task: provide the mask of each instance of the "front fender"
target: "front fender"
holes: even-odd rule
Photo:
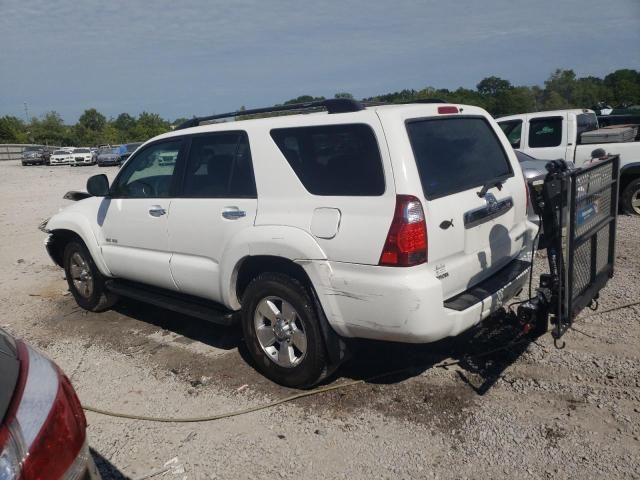
[[[298,228],[287,226],[254,226],[238,232],[229,242],[221,258],[220,270],[221,280],[221,293],[223,301],[228,307],[236,310],[241,307],[235,292],[235,286],[239,267],[243,259],[249,256],[264,255],[280,257],[294,261],[315,260],[326,260],[326,254],[310,234]]]
[[[99,271],[106,276],[112,276],[103,259],[100,245],[97,239],[96,232],[97,224],[92,223],[92,218],[97,220],[98,210],[103,199],[91,197],[76,203],[60,211],[49,219],[46,226],[47,231],[55,235],[55,230],[65,230],[70,231],[78,235],[86,245]]]

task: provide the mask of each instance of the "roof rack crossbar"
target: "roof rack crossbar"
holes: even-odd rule
[[[325,99],[325,100],[301,103],[274,106],[254,109],[244,110],[193,118],[185,121],[174,129],[178,130],[197,126],[203,122],[241,116],[268,113],[272,113],[288,111],[298,111],[300,112],[326,109],[329,114],[338,113],[356,112],[364,109],[363,105],[358,101],[351,99]]]

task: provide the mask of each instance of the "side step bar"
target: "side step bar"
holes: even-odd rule
[[[116,280],[113,279],[105,281],[105,285],[108,290],[119,295],[130,298],[183,314],[191,316],[207,321],[225,326],[229,326],[235,323],[235,312],[227,309],[225,307],[214,302],[196,297],[123,280]]]

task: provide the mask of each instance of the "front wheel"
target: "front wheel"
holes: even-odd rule
[[[632,181],[625,188],[622,194],[621,200],[622,206],[624,211],[629,214],[640,215],[640,178]]]
[[[311,299],[305,288],[296,280],[286,275],[275,273],[265,273],[254,279],[248,286],[243,296],[242,325],[245,341],[250,354],[260,371],[268,378],[282,385],[297,388],[308,388],[322,380],[328,374],[328,363],[323,338],[320,330],[318,317]]]
[[[84,244],[78,241],[71,241],[66,245],[64,253],[64,266],[65,274],[69,289],[77,303],[81,308],[96,312],[105,310],[112,306],[117,300],[117,296],[105,289],[105,278],[98,270],[88,250]]]

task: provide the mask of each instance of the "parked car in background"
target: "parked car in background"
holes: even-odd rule
[[[520,164],[521,170],[527,182],[537,178],[544,178],[548,172],[545,166],[551,161],[549,160],[537,159],[521,151],[515,150],[516,156]],[[528,214],[529,220],[537,224],[539,223],[539,217],[534,212],[530,201],[529,203],[528,208]],[[567,165],[567,169],[573,169],[575,165],[571,162],[564,161]]]
[[[136,143],[131,143],[125,144],[120,146],[120,152],[121,162],[124,163],[129,157],[137,148],[143,144],[143,142],[138,142]]]
[[[72,166],[91,165],[95,163],[95,159],[94,155],[89,148],[77,148],[73,150],[73,155],[74,161]]]
[[[118,146],[107,149],[100,150],[97,157],[97,163],[99,167],[118,165],[122,164],[122,160],[119,146]]]
[[[23,166],[32,165],[40,165],[44,164],[44,160],[42,158],[41,151],[41,147],[32,147],[28,146],[24,148],[22,156],[22,160],[21,162]]]
[[[99,480],[100,476],[88,448],[85,417],[79,400],[68,378],[51,360],[33,348],[0,329],[0,480],[58,479],[81,480]]]
[[[50,158],[49,163],[51,165],[70,165],[74,163],[74,159],[73,150],[65,149],[61,149],[53,152]]]
[[[48,165],[51,154],[51,151],[47,147],[37,146],[28,146],[24,148],[22,160],[21,162],[23,166],[32,165]]]
[[[600,128],[594,111],[585,109],[564,110],[529,113],[498,118],[497,121],[509,140],[513,148],[532,155],[537,158],[550,160],[561,159],[568,161],[579,167],[599,156],[596,152],[600,151],[606,154],[620,155],[620,205],[626,213],[640,215],[640,130],[637,125],[629,125]]]
[[[520,164],[524,177],[528,180],[539,177],[544,176],[548,173],[545,166],[551,161],[549,160],[535,158],[523,152],[516,150],[516,156]],[[570,170],[574,168],[574,163],[565,161],[564,162]]]
[[[521,260],[537,230],[527,219],[526,186],[515,153],[495,121],[481,108],[466,105],[410,104],[368,107],[349,99],[334,99],[276,109],[325,108],[327,113],[287,115],[197,126],[198,118],[145,143],[126,162],[110,186],[106,174],[92,176],[86,185],[89,196],[55,214],[40,227],[47,233],[46,248],[56,264],[65,269],[69,289],[80,307],[97,312],[109,308],[121,296],[130,296],[225,325],[240,320],[247,348],[258,369],[274,381],[293,387],[308,387],[322,380],[345,359],[346,337],[423,344],[459,334],[488,317],[523,288],[531,263]]]

